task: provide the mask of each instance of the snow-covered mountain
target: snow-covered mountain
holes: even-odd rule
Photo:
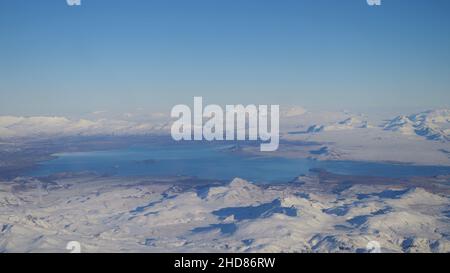
[[[362,119],[362,117],[358,116],[348,116],[350,117],[344,119],[340,121],[327,124],[316,124],[312,125],[307,128],[306,133],[315,133],[327,131],[333,131],[350,130],[360,128],[368,128],[372,127],[367,120]]]
[[[423,189],[382,185],[355,185],[320,183],[317,177],[299,177],[299,183],[267,186],[259,186],[240,179],[234,179],[230,184],[197,186],[179,182],[175,187],[170,180],[153,184],[148,178],[100,177],[80,175],[58,178],[50,183],[28,178],[21,178],[0,183],[0,252],[66,252],[66,243],[75,240],[80,243],[82,252],[344,252],[368,252],[371,241],[379,244],[382,252],[450,252],[448,216],[449,198],[443,193],[432,193]]]
[[[122,119],[109,119],[105,118],[93,119],[71,119],[64,117],[41,116],[31,117],[0,116],[0,137],[4,138],[13,137],[25,137],[83,135],[87,136],[92,135],[138,135],[154,133],[169,132],[170,128],[168,121],[157,121],[153,120],[145,121],[138,121]]]
[[[438,110],[432,110],[406,116],[402,115],[390,120],[383,125],[384,130],[399,132],[406,135],[415,135],[423,137],[430,140],[450,141],[450,109],[442,109]]]
[[[65,136],[82,135],[86,136],[97,135],[135,135],[169,133],[171,123],[169,117],[164,115],[153,116],[149,115],[135,115],[127,114],[127,115],[110,118],[99,115],[77,119],[55,116],[36,116],[28,117],[0,116],[0,138],[19,137],[58,136]],[[324,111],[308,111],[301,107],[294,107],[289,109],[282,111],[280,123],[282,132],[309,134],[324,132],[340,132],[358,129],[365,129],[372,128],[372,122],[364,115],[360,114],[356,115],[345,111],[332,112]],[[398,132],[403,135],[420,136],[429,140],[450,141],[450,109],[441,109],[422,112],[416,114],[399,116],[382,124],[380,130]]]
[[[372,127],[365,115],[361,114],[355,114],[348,111],[325,111],[321,110],[315,111],[309,111],[302,107],[293,107],[282,111],[280,123],[281,125],[281,130],[284,132],[299,134],[306,134],[323,132],[328,131],[338,131],[351,130],[359,128],[370,128]]]

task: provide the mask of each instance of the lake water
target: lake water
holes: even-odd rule
[[[257,183],[274,182],[288,182],[302,174],[307,174],[311,168],[320,168],[337,174],[393,177],[426,176],[450,174],[450,167],[417,166],[407,165],[345,161],[319,161],[308,159],[298,159],[274,157],[264,157],[246,156],[230,152],[230,145],[196,144],[181,144],[147,145],[116,150],[104,151],[81,152],[57,154],[58,158],[42,163],[29,174],[36,176],[45,176],[61,172],[73,172],[92,171],[102,174],[122,176],[193,176],[206,179],[229,180],[236,177],[240,177]]]

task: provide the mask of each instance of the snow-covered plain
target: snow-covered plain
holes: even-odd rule
[[[259,186],[240,179],[235,179],[229,183],[188,182],[178,178],[132,178],[102,177],[87,174],[56,177],[40,181],[29,178],[18,178],[12,181],[0,181],[0,252],[67,252],[66,245],[69,241],[79,241],[82,252],[324,252],[365,252],[367,244],[372,241],[379,242],[382,252],[450,252],[450,200],[447,192],[433,193],[424,189],[392,185],[328,184],[315,175],[299,177],[297,181],[285,185]]]

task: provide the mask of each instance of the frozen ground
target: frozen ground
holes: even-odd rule
[[[230,183],[211,183],[203,181],[175,179],[101,177],[85,174],[47,179],[40,181],[29,178],[18,178],[13,181],[0,181],[0,252],[67,252],[66,245],[69,241],[79,241],[84,252],[210,252],[364,252],[369,241],[378,241],[384,252],[450,252],[450,200],[447,191],[435,191],[401,185],[352,183],[328,180],[312,174],[287,185],[258,186],[240,179],[235,179]],[[449,177],[442,177],[442,182],[448,186]]]

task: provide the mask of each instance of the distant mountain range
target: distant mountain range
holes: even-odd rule
[[[383,126],[384,130],[399,132],[406,135],[415,135],[424,137],[429,140],[446,141],[450,141],[450,109],[441,109],[439,110],[431,110],[407,116],[399,116],[386,122]]]
[[[168,121],[134,121],[123,119],[108,119],[104,118],[92,120],[84,119],[70,119],[63,117],[48,117],[44,116],[30,117],[0,116],[0,137],[4,138],[15,137],[61,136],[85,135],[87,136],[94,135],[139,135],[153,133],[167,132],[171,129]]]
[[[372,127],[366,120],[362,120],[358,117],[352,116],[341,121],[328,125],[313,125],[309,127],[308,128],[306,132],[307,133],[315,133],[325,131],[336,131],[353,129],[358,128],[368,128]]]
[[[324,132],[340,131],[358,129],[365,129],[377,127],[381,128],[385,131],[397,132],[403,135],[416,136],[435,141],[450,141],[450,109],[430,110],[406,116],[402,115],[386,121],[378,126],[373,125],[364,115],[355,115],[348,112],[310,112],[301,107],[295,107],[282,112],[281,119],[281,126],[286,125],[287,131],[291,133],[302,134],[312,134]],[[64,117],[41,116],[29,117],[0,116],[0,138],[51,136],[94,135],[132,135],[155,134],[169,134],[171,123],[167,116],[161,116],[156,119],[141,117],[134,119],[127,117],[109,119],[104,117],[88,119],[71,119]]]
[[[440,109],[436,110],[431,110],[409,115],[402,115],[386,121],[378,126],[386,131],[397,132],[404,135],[424,137],[428,140],[441,141],[450,141],[450,109]],[[344,112],[329,113],[320,115],[315,114],[315,119],[310,117],[313,115],[309,112],[305,112],[295,116],[296,128],[303,128],[305,129],[292,131],[289,133],[302,134],[311,134],[325,132],[372,128],[376,127],[368,121],[363,115],[355,115],[350,113]],[[287,115],[285,117],[290,119],[292,124],[293,116]]]

